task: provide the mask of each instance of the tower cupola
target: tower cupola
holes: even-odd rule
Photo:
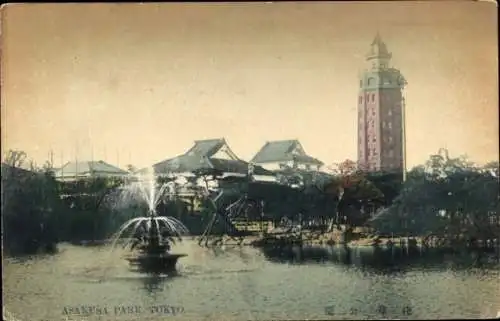
[[[386,45],[383,41],[379,33],[377,33],[373,41],[372,41],[370,50],[366,57],[367,61],[371,62],[372,69],[385,69],[389,67],[389,62],[392,57],[392,53],[389,52]]]

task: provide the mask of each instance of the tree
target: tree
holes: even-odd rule
[[[2,212],[4,228],[4,246],[11,252],[32,253],[44,247],[53,249],[56,242],[60,240],[61,222],[61,213],[63,213],[63,206],[58,195],[56,182],[50,172],[43,172],[42,170],[30,171],[17,167],[2,164]],[[24,152],[19,152],[12,158],[11,165],[22,165],[21,160],[26,157]]]
[[[365,173],[366,179],[372,183],[383,195],[382,206],[390,206],[393,202],[396,197],[400,194],[402,187],[403,179],[403,175],[402,171],[379,171],[375,172],[371,172]]]
[[[13,167],[22,167],[24,164],[27,158],[27,154],[23,151],[15,150],[9,150],[5,153],[4,158],[4,163]]]
[[[484,165],[482,168],[484,171],[488,171],[491,175],[498,178],[499,176],[500,178],[500,166],[499,161],[491,161]]]
[[[497,221],[499,204],[498,195],[498,178],[490,171],[475,165],[464,157],[451,158],[447,150],[442,149],[436,154],[431,156],[424,166],[417,167],[408,173],[408,178],[403,187],[401,193],[387,210],[379,213],[371,223],[380,231],[401,234],[435,235],[448,240],[460,238],[476,238],[479,234],[484,238],[499,232],[498,226],[491,222]]]
[[[326,189],[326,193],[338,198],[338,202],[335,215],[338,228],[340,225],[340,217],[346,217],[345,223],[349,225],[362,225],[369,217],[369,209],[376,206],[383,198],[383,194],[367,177],[366,173],[359,170],[355,162],[351,160],[346,160],[342,162],[331,166],[330,165],[329,169],[333,177]]]
[[[106,237],[110,230],[115,227],[114,222],[118,217],[112,214],[114,211],[115,191],[123,184],[123,180],[119,178],[92,177],[87,179],[81,179],[73,181],[58,182],[59,193],[70,213],[64,217],[64,227],[65,237],[70,240],[89,239],[96,239]]]
[[[352,175],[358,172],[358,167],[356,162],[348,159],[345,160],[339,163],[335,163],[329,166],[328,165],[328,169],[332,174],[336,175],[347,176]]]

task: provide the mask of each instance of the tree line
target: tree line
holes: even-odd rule
[[[21,151],[8,151],[4,157],[1,170],[2,190],[3,246],[7,253],[14,254],[30,254],[39,251],[54,251],[56,243],[63,242],[75,242],[81,240],[103,239],[107,237],[110,230],[117,227],[120,221],[124,221],[123,214],[116,213],[105,202],[106,197],[123,182],[116,180],[99,178],[90,180],[71,182],[60,182],[55,179],[52,165],[48,162],[39,167],[28,161],[25,153]]]
[[[334,225],[344,224],[350,226],[371,226],[378,234],[411,235],[459,239],[489,238],[499,234],[499,207],[498,162],[492,162],[484,166],[473,165],[463,157],[451,158],[446,150],[441,150],[424,164],[416,167],[407,173],[407,180],[403,182],[401,173],[393,172],[367,173],[359,170],[353,161],[347,160],[335,166],[327,173],[320,173],[286,169],[278,176],[282,185],[233,182],[220,184],[228,190],[234,190],[228,203],[244,194],[254,201],[247,210],[249,216],[258,219],[264,212],[265,218],[277,222],[285,216],[292,220],[309,220],[324,226],[330,221]],[[126,220],[136,215],[141,210],[134,205],[127,209],[114,210],[111,197],[124,180],[99,178],[70,182],[61,182],[56,180],[53,174],[53,166],[49,162],[39,167],[30,162],[30,169],[20,168],[27,163],[26,153],[9,150],[2,164],[2,209],[4,232],[4,249],[11,253],[31,253],[41,250],[53,251],[57,242],[106,239]],[[160,213],[178,217],[194,232],[202,229],[210,213],[209,206],[203,206],[197,213],[193,213],[192,202],[175,200],[163,203]],[[217,173],[204,172],[197,174],[207,179],[217,179]]]

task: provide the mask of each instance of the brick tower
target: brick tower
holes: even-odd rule
[[[370,171],[403,171],[405,158],[404,143],[404,99],[403,92],[406,82],[400,71],[389,66],[392,55],[387,49],[379,34],[377,34],[371,45],[371,49],[366,57],[369,67],[365,69],[360,77],[358,103],[358,163],[360,168]]]

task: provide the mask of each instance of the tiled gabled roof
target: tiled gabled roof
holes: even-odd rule
[[[230,160],[230,159],[212,158],[220,149],[222,147],[227,144],[224,138],[219,139],[201,140],[195,141],[195,145],[184,154],[155,164],[152,166],[156,174],[183,173],[209,169],[215,169],[227,173],[247,174],[249,163],[239,159]],[[254,166],[253,173],[256,175],[266,175],[275,176],[272,172],[266,170],[259,166]],[[143,169],[138,172],[140,173],[145,171],[148,169]]]
[[[229,173],[248,174],[248,163],[241,160],[235,160],[201,157],[197,155],[189,156],[191,155],[182,155],[177,157],[163,161],[154,165],[153,166],[155,173],[159,174],[192,172],[205,169],[214,169]],[[254,166],[253,174],[258,175],[275,175],[271,172],[266,170],[259,166]]]
[[[189,155],[185,154],[180,156],[163,161],[153,165],[154,173],[168,173],[175,172],[179,173],[186,172],[191,172],[203,168],[211,168],[211,164],[208,160],[208,158],[197,155]]]
[[[320,165],[323,165],[323,162],[311,156],[307,155],[295,155],[291,157],[293,158],[294,157],[298,162],[307,163],[312,163]]]
[[[292,154],[292,152],[298,144],[300,147],[300,142],[297,140],[282,140],[278,141],[267,142],[259,151],[253,158],[251,162],[256,163],[261,163],[296,160],[303,162],[308,162],[317,164],[322,165],[323,163],[317,159],[308,155],[303,153],[296,155]]]
[[[279,141],[266,142],[266,143],[253,158],[251,161],[255,163],[261,163],[278,161],[283,160],[292,160],[291,156],[293,156],[288,152],[292,151],[298,142],[297,140],[283,140]]]
[[[196,155],[201,156],[211,157],[213,155],[226,143],[224,138],[218,138],[220,139],[215,139],[201,140],[195,141],[195,145],[190,149],[186,152],[186,155],[192,156]]]
[[[101,160],[99,161],[87,161],[69,162],[60,168],[55,171],[55,176],[58,177],[82,176],[87,175],[98,175],[102,174],[109,175],[127,175],[127,172],[115,166]]]

